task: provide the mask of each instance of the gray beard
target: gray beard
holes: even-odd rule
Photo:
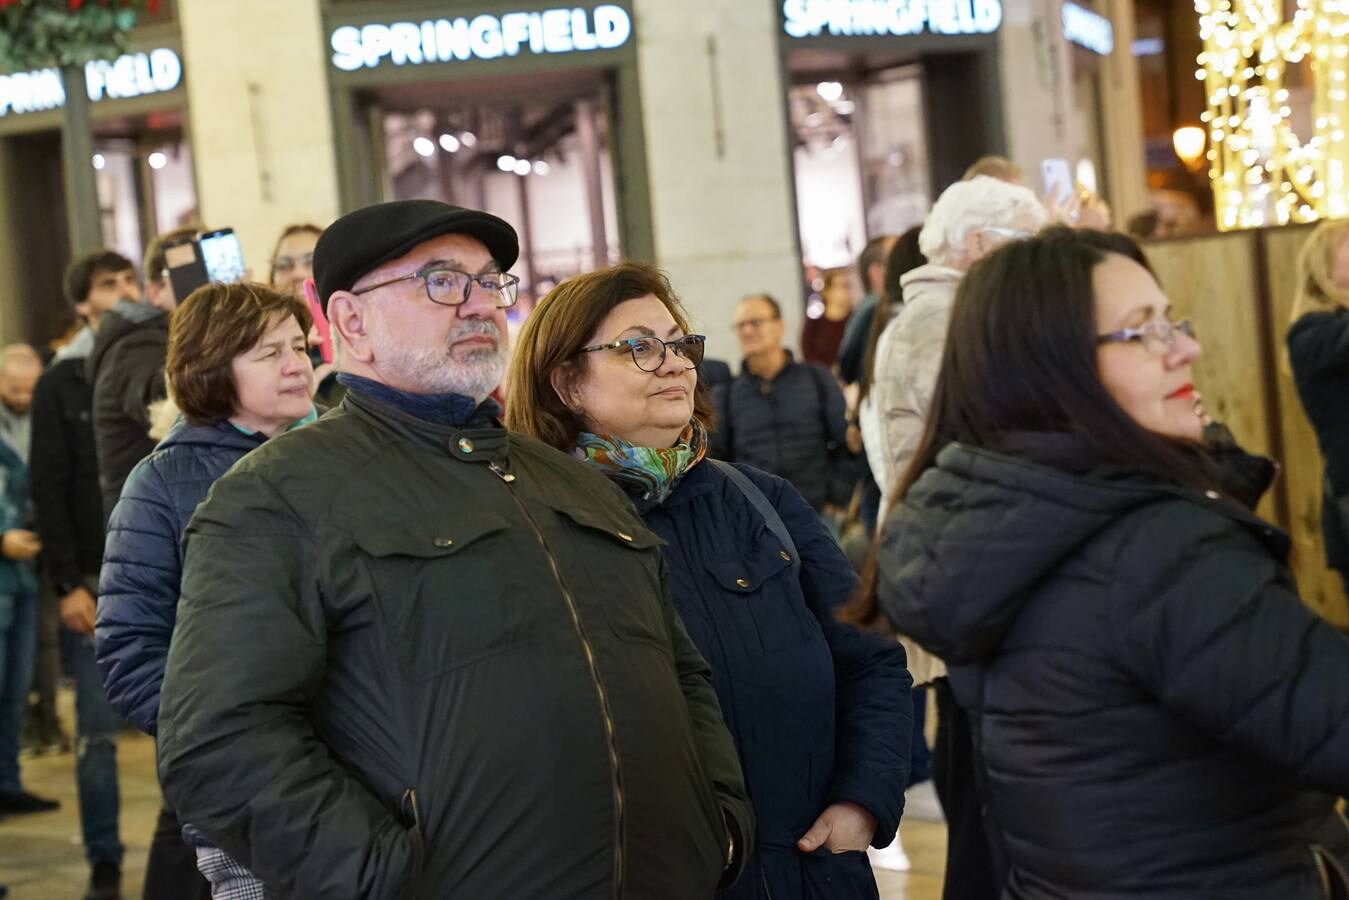
[[[376,362],[380,369],[397,376],[402,383],[413,386],[416,392],[429,394],[452,393],[482,401],[501,383],[508,362],[500,344],[502,337],[494,322],[486,320],[465,320],[450,335],[445,346],[440,348],[431,347],[415,348],[399,342],[385,331],[381,322],[373,335]],[[453,355],[452,344],[456,341],[473,334],[492,335],[498,342],[498,347],[475,349],[457,359]]]

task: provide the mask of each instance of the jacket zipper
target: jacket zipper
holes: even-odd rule
[[[515,481],[515,476],[507,472],[495,462],[488,467],[508,485],[508,491],[529,524],[549,563],[550,568],[561,591],[582,647],[599,704],[606,733],[615,809],[614,876],[614,898],[621,898],[624,872],[623,844],[624,838],[624,799],[615,725],[611,707],[598,667],[594,649],[580,616],[574,598],[563,579],[556,557],[533,516],[510,485]]]
[[[1318,846],[1313,846],[1308,849],[1313,859],[1316,870],[1319,877],[1323,896],[1329,900],[1333,897],[1330,876],[1325,863],[1320,854]]]
[[[759,870],[760,878],[764,893],[765,900],[772,900],[772,895],[768,885],[764,869],[760,865]]]

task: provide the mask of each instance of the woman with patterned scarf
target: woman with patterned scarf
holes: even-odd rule
[[[540,302],[518,336],[509,377],[507,427],[534,436],[598,468],[626,491],[650,528],[664,539],[669,588],[687,631],[714,670],[714,684],[727,724],[735,739],[759,823],[755,853],[741,879],[718,896],[735,900],[850,900],[879,896],[864,850],[892,842],[899,824],[908,769],[911,682],[901,647],[837,622],[834,614],[857,584],[852,568],[809,504],[786,481],[762,472],[705,458],[712,407],[696,383],[705,337],[690,333],[686,316],[665,275],[646,265],[629,263],[575,277],[558,286]]]

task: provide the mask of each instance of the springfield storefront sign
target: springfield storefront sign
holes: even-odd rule
[[[337,69],[352,72],[385,64],[400,66],[515,57],[525,53],[544,55],[615,49],[629,42],[633,29],[630,12],[616,5],[604,4],[593,7],[554,8],[542,11],[481,14],[472,17],[341,26],[331,34],[332,62]]]
[[[173,90],[181,83],[183,71],[181,60],[176,52],[166,47],[149,51],[124,55],[113,62],[96,61],[85,64],[86,91],[91,102],[106,99],[124,99]],[[0,116],[57,109],[65,104],[65,93],[60,73],[56,68],[0,76]]]
[[[1002,0],[786,0],[782,5],[785,34],[795,38],[820,37],[823,33],[832,36],[905,36],[925,33],[950,35],[965,34],[987,34],[996,31],[1003,21]]]

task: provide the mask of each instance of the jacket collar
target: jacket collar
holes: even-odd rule
[[[477,406],[472,415],[463,425],[449,425],[425,420],[380,397],[355,388],[348,391],[340,404],[340,408],[417,443],[443,451],[448,449],[450,455],[465,461],[491,463],[504,461],[508,454],[509,434],[496,419],[500,408],[490,399]]]

